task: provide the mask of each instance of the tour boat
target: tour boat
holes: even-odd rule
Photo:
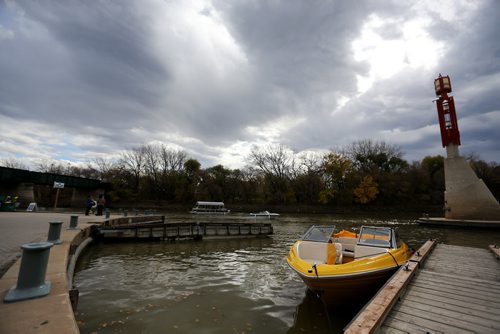
[[[198,201],[195,206],[194,206],[190,212],[190,213],[195,214],[220,214],[224,215],[229,213],[231,211],[224,207],[224,203],[222,202],[214,202]]]
[[[343,230],[335,234],[334,226],[311,226],[305,233],[291,248],[287,257],[288,264],[300,277],[308,287],[330,302],[342,299],[369,296],[378,290],[397,269],[408,261],[412,254],[411,250],[398,236],[392,228],[367,226],[361,227],[359,234]]]
[[[262,211],[255,213],[250,213],[249,215],[253,218],[260,218],[273,219],[280,215],[277,213],[272,213],[266,210],[267,211]]]

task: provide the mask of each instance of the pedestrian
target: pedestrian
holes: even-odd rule
[[[103,194],[100,194],[97,203],[97,214],[95,215],[102,216],[103,214],[103,210],[106,202]]]
[[[86,200],[86,206],[85,215],[88,216],[91,209],[94,206],[95,202],[92,198],[91,194],[90,196],[89,194]]]

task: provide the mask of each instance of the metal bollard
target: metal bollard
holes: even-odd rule
[[[78,216],[76,215],[72,215],[70,218],[70,225],[68,229],[72,230],[75,229],[79,229],[77,228],[78,222]]]
[[[123,216],[126,217],[128,216],[128,210],[124,210],[123,212]]]
[[[139,215],[139,210],[137,209],[132,210],[134,211],[136,217],[137,216]]]
[[[41,297],[50,294],[51,285],[51,281],[45,281],[45,276],[50,252],[50,248],[54,245],[50,242],[42,242],[38,243],[30,243],[22,245],[21,247],[23,251],[19,273],[16,286],[13,286],[7,293],[4,298],[4,302],[12,302]]]
[[[48,223],[50,224],[47,241],[53,244],[61,244],[62,242],[60,239],[60,237],[62,222],[58,221],[60,222],[52,222]]]
[[[105,212],[105,218],[108,219],[110,218],[110,213],[109,209],[106,209]]]

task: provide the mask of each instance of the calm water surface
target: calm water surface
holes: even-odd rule
[[[448,244],[465,245],[484,248],[500,241],[500,232],[457,228],[437,228],[423,227],[413,222],[416,217],[396,218],[350,218],[322,215],[300,216],[284,216],[272,221],[275,234],[267,238],[164,242],[112,243],[93,245],[80,257],[75,276],[76,287],[81,291],[76,317],[79,322],[81,333],[314,333],[325,333],[340,332],[358,310],[350,310],[343,312],[325,310],[320,300],[312,293],[308,292],[303,283],[286,264],[285,258],[290,247],[311,224],[334,224],[339,229],[358,229],[362,225],[395,226],[404,240],[415,249],[431,238]],[[167,215],[168,220],[188,220],[193,218],[186,215]],[[221,218],[242,221],[243,216],[232,216]]]

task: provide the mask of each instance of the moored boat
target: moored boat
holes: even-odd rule
[[[272,213],[266,210],[267,211],[262,211],[255,213],[250,213],[249,215],[253,218],[258,218],[273,219],[279,216],[281,216],[277,213]]]
[[[195,205],[190,212],[190,213],[195,214],[220,214],[224,215],[229,213],[231,211],[226,208],[225,207],[223,202],[216,202],[198,201]]]
[[[287,263],[302,279],[308,288],[318,293],[328,303],[349,299],[367,297],[378,290],[383,284],[399,267],[407,262],[411,256],[411,250],[398,236],[393,228],[383,227],[363,226],[358,234],[343,230],[335,234],[335,226],[312,226],[306,232],[291,248],[287,257]]]

